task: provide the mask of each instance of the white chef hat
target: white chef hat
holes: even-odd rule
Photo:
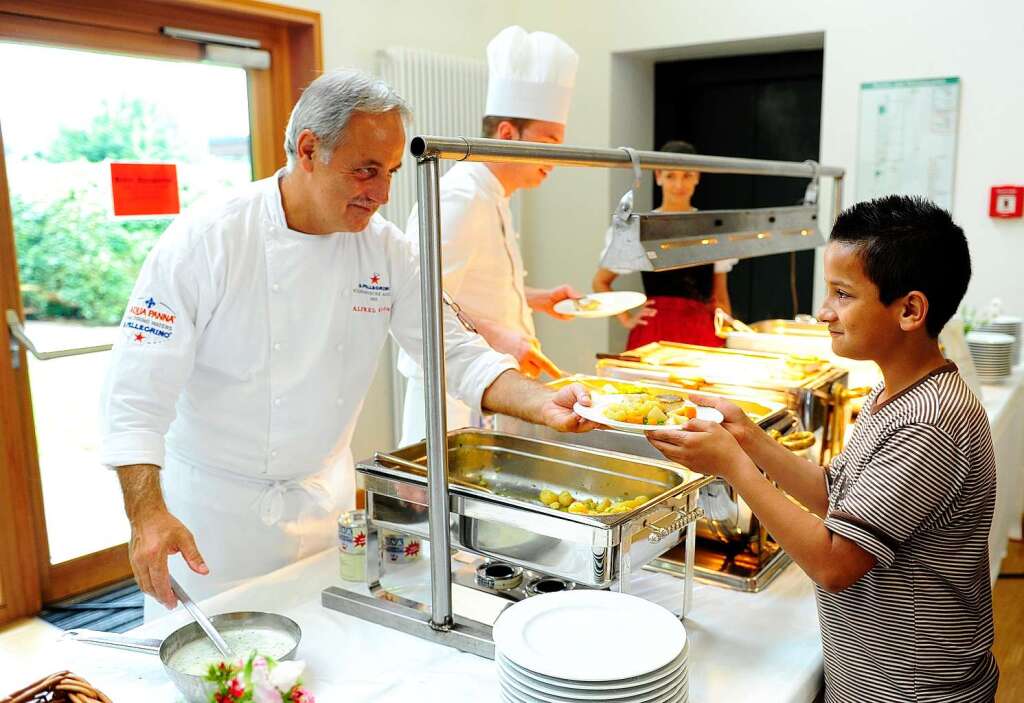
[[[491,40],[487,47],[489,75],[485,115],[542,120],[566,124],[579,58],[575,51],[559,37],[547,32],[528,33],[521,26],[509,26]]]

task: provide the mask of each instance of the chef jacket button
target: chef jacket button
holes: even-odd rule
[[[273,402],[275,406],[280,406],[282,401],[281,398],[275,398]]]
[[[276,450],[272,450],[270,453],[270,455],[272,458],[276,458],[278,456],[278,452]]]
[[[336,400],[337,405],[341,406],[342,405],[344,404],[344,398],[340,397],[339,396]]]
[[[280,288],[279,284],[275,283],[271,285],[271,289],[275,292],[279,292]]]
[[[336,351],[340,352],[343,350],[343,346],[342,344],[338,344],[336,347]]]
[[[273,348],[275,351],[279,351],[281,347],[281,344],[279,343],[275,343],[273,344]]]

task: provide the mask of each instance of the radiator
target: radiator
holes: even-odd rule
[[[446,55],[419,49],[390,48],[378,52],[377,72],[380,77],[391,85],[411,106],[413,118],[407,135],[409,139],[418,134],[445,136],[478,136],[486,103],[487,79],[486,61]],[[402,169],[393,178],[389,203],[380,210],[384,216],[404,230],[417,198],[415,162],[406,148]],[[391,405],[393,445],[397,447],[400,440],[404,397],[404,378],[394,366],[398,357],[398,345],[392,340],[390,344],[391,370]],[[455,161],[439,161],[440,174],[445,173]]]
[[[418,49],[391,48],[378,52],[378,74],[409,102],[413,112],[413,121],[409,128],[408,138],[420,134],[447,136],[478,136],[486,102],[487,80],[487,66],[485,61],[446,55]],[[390,203],[381,210],[384,216],[403,229],[416,202],[415,163],[407,149],[402,168],[393,180]],[[442,160],[439,165],[442,174],[456,162]]]

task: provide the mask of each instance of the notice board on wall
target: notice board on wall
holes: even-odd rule
[[[891,194],[923,195],[945,209],[952,210],[961,79],[955,77],[862,83],[860,95],[859,139],[856,179],[857,201]]]

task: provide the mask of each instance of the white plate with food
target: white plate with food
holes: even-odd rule
[[[592,405],[586,406],[576,403],[573,409],[579,416],[605,426],[626,431],[637,432],[664,429],[685,429],[686,422],[690,419],[697,419],[720,423],[724,420],[722,413],[714,408],[696,405],[683,398],[661,399],[644,394],[610,395],[591,393]]]
[[[631,291],[611,291],[605,292],[592,293],[577,299],[564,299],[555,304],[553,309],[558,314],[582,318],[602,318],[616,315],[644,304],[648,298],[642,293]]]

